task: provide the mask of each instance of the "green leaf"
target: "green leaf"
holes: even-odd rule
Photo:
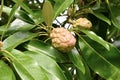
[[[54,19],[61,13],[66,9],[72,4],[74,0],[53,0],[55,1],[54,10],[54,14],[53,19]]]
[[[29,17],[32,18],[32,23],[34,21],[35,24],[37,25],[40,24],[43,20],[42,16],[41,16],[42,14],[41,14],[41,9],[35,9],[35,10],[30,9],[28,6],[25,4],[24,3],[21,3],[21,5],[20,6],[28,13],[30,14],[27,14]],[[16,3],[18,2],[18,0],[13,0]],[[22,16],[19,16],[19,18]],[[28,20],[29,22],[30,20]],[[48,8],[49,9],[49,8]],[[19,12],[19,11],[18,11]],[[29,18],[28,19],[29,19]],[[27,20],[27,19],[26,19]],[[33,24],[33,23],[32,24]]]
[[[80,55],[76,49],[73,49],[72,51],[68,53],[70,59],[75,66],[84,74],[85,72],[85,67],[82,61],[82,59]]]
[[[110,11],[111,9],[111,20],[113,24],[116,28],[120,29],[120,13],[119,9],[115,7],[111,7]]]
[[[111,20],[113,24],[116,28],[120,29],[120,14],[119,16],[120,13],[119,8],[111,6],[109,0],[106,0],[107,5],[110,12]]]
[[[100,9],[101,5],[101,0],[97,0],[96,3],[97,4],[93,6],[92,9],[95,10]]]
[[[43,3],[42,16],[45,22],[48,26],[52,26],[53,16],[53,8],[50,2],[49,1],[45,1],[44,5]]]
[[[101,55],[104,57],[106,58],[104,59],[106,59],[115,66],[119,68],[120,70],[119,58],[120,60],[120,52],[116,47],[109,43],[109,47],[110,47],[109,51],[107,50],[102,46],[96,42],[91,40],[92,39],[87,38],[83,38],[85,39],[88,44],[89,42],[89,45]]]
[[[106,49],[100,45],[95,45],[99,43],[95,43],[95,41],[93,42],[94,41],[89,39],[91,38],[83,37],[85,38],[81,37],[80,36],[79,45],[81,48],[82,54],[85,59],[87,63],[93,71],[97,73],[99,75],[107,80],[119,80],[120,78],[120,68],[119,68],[116,66],[120,64],[119,63],[117,64],[113,63],[115,62],[114,59],[113,57],[112,59],[113,55],[115,57],[116,54],[120,54],[120,52],[118,50],[114,49],[115,50],[111,49],[114,48],[110,46],[110,51],[106,50]],[[116,61],[118,62],[120,58],[119,56]],[[107,56],[104,55],[108,54],[107,55]],[[111,61],[113,60],[114,62]],[[104,48],[104,50],[102,49]],[[98,50],[99,48],[99,52]],[[92,42],[94,43],[91,43]]]
[[[17,10],[19,6],[22,2],[23,0],[19,1],[17,2],[19,3],[17,3],[13,6],[11,11],[10,12],[9,18],[7,23],[5,27],[6,29],[6,31],[3,31],[1,37],[1,41],[3,39],[4,35],[8,29],[11,22],[15,14],[15,13]]]
[[[26,47],[28,50],[33,51],[39,53],[37,52],[42,53],[52,58],[56,61],[62,63],[60,62],[65,62],[66,60],[64,56],[50,45],[43,42],[44,41],[32,40]]]
[[[30,14],[34,13],[32,11],[26,4],[22,3],[21,4],[20,6],[24,9],[24,10]],[[18,1],[20,0],[11,0],[14,1],[16,3],[20,2]]]
[[[0,12],[0,17],[1,17],[4,4],[4,0],[1,1]]]
[[[16,80],[15,77],[14,73],[13,72],[7,64],[1,60],[0,61],[0,80]]]
[[[15,19],[10,25],[10,28],[9,26],[7,33],[13,33],[17,31],[27,31],[35,27],[35,25],[30,24],[23,21],[19,19]],[[19,23],[20,23],[20,24],[19,25]]]
[[[9,25],[15,14],[15,13],[17,10],[19,6],[22,2],[23,0],[19,1],[12,7],[12,8],[10,12],[10,13],[7,25],[6,26],[6,30],[9,26]]]
[[[8,6],[3,6],[3,12],[4,12],[8,15],[10,15],[10,13],[12,9],[13,8],[6,7]]]
[[[15,14],[15,17],[20,19],[26,22],[31,24],[35,24],[33,20],[34,19],[30,19],[32,18],[28,16],[30,15],[25,12],[21,10],[17,10]]]
[[[14,15],[15,17],[24,21],[31,24],[36,24],[37,25],[41,23],[42,21],[43,23],[43,19],[41,15],[42,15],[42,14],[41,10],[34,10],[34,13],[29,13],[29,14],[24,11],[20,10],[17,10]],[[10,15],[10,13],[12,9],[13,8],[11,8],[4,6],[3,7],[3,12],[4,12],[8,15]]]
[[[41,24],[39,23],[43,22],[42,11],[40,9],[36,10],[38,9],[34,10],[33,9],[34,13],[30,14],[31,17],[34,21],[36,25]]]
[[[73,80],[73,77],[71,71],[68,69],[72,66],[71,65],[69,66],[65,64],[59,64],[65,75],[68,80]]]
[[[109,50],[109,46],[107,42],[100,37],[96,35],[93,31],[85,30],[80,30],[88,36],[88,37],[97,42],[103,46],[108,50]]]
[[[24,53],[28,55],[31,57],[36,60],[43,69],[48,73],[47,76],[49,79],[50,80],[67,80],[62,71],[55,61],[51,58],[47,56],[43,53],[41,51],[41,54],[38,50],[38,52],[37,52],[28,51]]]
[[[18,3],[14,5],[10,12],[8,21],[6,25],[5,24],[5,28],[6,30],[2,32],[1,39],[2,40],[6,31],[8,30],[10,23],[12,20],[17,9],[18,9],[20,2],[20,0]],[[22,3],[22,0],[21,1]]]
[[[85,73],[84,74],[78,69],[76,69],[77,75],[77,77],[81,80],[93,80],[93,76],[92,78],[91,73],[89,67],[85,61],[83,61],[84,63],[85,69]]]
[[[20,44],[33,38],[37,36],[38,34],[27,32],[16,32],[16,33],[10,36],[3,41],[3,47],[2,48],[7,50],[11,50],[18,46]]]
[[[109,24],[110,25],[111,25],[111,21],[105,16],[101,13],[99,12],[93,11],[92,14],[103,21]]]
[[[6,31],[5,26],[6,25],[2,25],[1,27],[0,25],[0,35],[2,35],[2,32],[5,31]]]
[[[8,57],[12,60],[12,63],[16,71],[22,80],[48,80],[46,74],[45,76],[44,72],[36,61],[30,57],[26,55],[19,51],[14,51],[14,49],[11,53],[7,51],[4,51],[4,55]]]
[[[30,15],[25,12],[21,10],[16,10],[16,12],[14,14],[15,17],[20,19],[24,21],[29,23],[34,24],[34,21],[28,16]],[[8,15],[10,15],[10,13],[12,9],[13,8],[11,8],[4,6],[3,7],[3,12],[4,12]]]

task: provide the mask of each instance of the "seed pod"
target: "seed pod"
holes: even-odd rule
[[[90,22],[87,18],[80,18],[76,20],[73,22],[73,27],[79,27],[85,29],[90,29],[92,26],[91,20]]]
[[[53,47],[54,47],[58,50],[62,52],[68,52],[69,51],[75,46],[76,40],[72,34],[66,29],[62,28],[55,28],[51,31],[50,36],[52,43]]]

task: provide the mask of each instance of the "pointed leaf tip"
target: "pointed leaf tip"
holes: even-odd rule
[[[53,8],[50,2],[49,1],[45,1],[44,5],[43,6],[42,12],[42,16],[47,26],[51,26],[52,25],[53,17]]]

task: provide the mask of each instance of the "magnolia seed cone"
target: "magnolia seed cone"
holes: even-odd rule
[[[69,51],[75,46],[76,40],[72,34],[66,29],[62,28],[55,28],[51,31],[50,36],[52,43],[53,47],[54,47],[58,50],[62,52],[68,52]]]
[[[91,20],[90,22],[87,18],[80,18],[76,20],[73,22],[73,27],[77,27],[77,26],[84,29],[90,29],[92,26]]]

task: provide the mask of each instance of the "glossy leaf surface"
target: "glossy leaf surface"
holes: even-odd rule
[[[97,42],[103,46],[108,50],[109,50],[109,46],[107,42],[100,37],[96,35],[93,31],[84,30],[80,30],[85,33],[88,37]]]
[[[16,80],[15,76],[12,70],[6,63],[1,60],[0,61],[0,80]]]
[[[105,16],[101,13],[97,12],[93,12],[92,14],[103,21],[104,21],[110,25],[111,25],[111,21]]]
[[[51,58],[41,52],[41,54],[38,50],[38,52],[37,52],[28,51],[24,53],[36,60],[38,63],[45,71],[46,72],[49,79],[50,80],[67,80],[62,71],[56,62],[57,61],[55,61]]]
[[[108,54],[110,56],[111,55],[112,56],[111,54],[109,54],[109,51],[106,50],[104,51],[104,50],[100,50],[100,48],[99,48],[99,51],[96,50],[99,46],[96,43],[95,44],[92,43],[92,44],[90,42],[93,42],[90,40],[90,38],[86,38],[85,36],[84,38],[81,37],[81,39],[79,40],[79,45],[81,47],[81,50],[82,50],[82,54],[90,67],[93,69],[93,71],[95,71],[97,74],[99,74],[101,77],[105,78],[106,80],[118,80],[120,77],[119,76],[120,75],[120,71],[119,68],[117,67],[117,65],[115,65],[116,64],[106,58],[105,58],[105,55]],[[115,51],[117,51],[117,53],[116,54],[120,54],[118,51],[118,50],[115,50],[113,51],[113,50],[111,50],[113,55]],[[91,45],[93,45],[96,46],[94,48]],[[114,61],[114,59],[111,58],[111,60],[113,60]],[[102,53],[98,52],[101,51]],[[118,62],[120,58],[118,59]],[[94,49],[94,48],[96,48]],[[109,58],[110,59],[110,57]],[[111,46],[112,47],[112,46]],[[103,48],[103,47],[102,47]],[[108,56],[107,57],[108,57]],[[102,68],[102,69],[101,69]]]
[[[12,33],[19,31],[27,31],[35,27],[35,25],[30,24],[23,21],[19,19],[14,20],[12,23],[11,23],[9,28],[8,29],[7,33],[11,32]],[[20,23],[22,24],[19,24]],[[3,27],[3,29],[4,29],[4,28]]]
[[[69,53],[68,54],[70,59],[77,68],[84,74],[85,74],[85,67],[83,61],[82,63],[82,58],[75,48]]]
[[[33,51],[39,53],[37,52],[42,53],[54,59],[55,61],[62,62],[66,61],[65,57],[62,55],[61,54],[60,52],[59,52],[50,45],[43,42],[43,41],[34,40],[30,42],[26,47],[28,50]]]
[[[11,50],[18,46],[20,44],[33,38],[37,36],[37,34],[28,32],[16,32],[16,33],[10,36],[3,41],[3,45],[4,43],[3,48],[4,49]]]
[[[69,7],[74,0],[55,0],[54,10],[54,14],[53,19],[54,19],[61,13],[68,7]]]
[[[20,19],[26,22],[33,24],[34,22],[29,16],[27,13],[21,10],[14,10],[16,11],[14,15],[15,17]],[[10,15],[10,13],[12,10],[13,9],[5,6],[3,6],[3,12],[4,12],[8,15]]]
[[[8,57],[12,60],[12,63],[16,71],[20,77],[21,79],[26,80],[48,80],[47,76],[43,74],[45,73],[44,72],[35,60],[28,56],[19,51],[14,51],[14,49],[11,53],[7,51],[4,51],[4,55]]]
[[[97,52],[107,60],[112,64],[115,66],[120,69],[119,61],[120,57],[120,51],[113,45],[109,43],[110,49],[111,50],[107,50],[99,44],[94,41],[90,40],[90,38],[84,38],[89,45]]]

